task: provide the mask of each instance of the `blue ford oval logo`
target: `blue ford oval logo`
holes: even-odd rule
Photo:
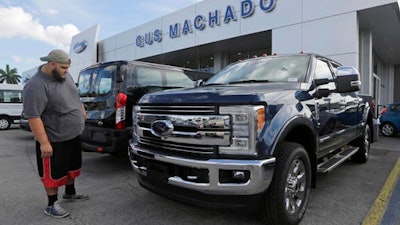
[[[151,126],[151,133],[156,136],[159,137],[164,137],[164,138],[172,134],[174,127],[172,123],[170,121],[166,120],[157,120],[153,122]]]
[[[88,44],[88,41],[84,40],[79,42],[78,42],[73,46],[73,50],[77,53],[79,53],[83,52],[86,48]]]

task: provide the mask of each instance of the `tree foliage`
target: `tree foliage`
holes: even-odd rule
[[[10,84],[18,84],[20,81],[21,77],[18,73],[16,68],[10,69],[10,67],[7,63],[6,66],[5,70],[1,69],[0,70],[0,83],[5,83],[3,82]]]

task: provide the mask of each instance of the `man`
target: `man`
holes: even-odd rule
[[[44,214],[57,218],[64,218],[70,214],[60,206],[58,199],[58,188],[65,185],[65,192],[62,197],[64,201],[81,201],[89,199],[88,195],[77,194],[74,185],[75,178],[79,176],[82,163],[82,157],[79,137],[84,128],[84,123],[85,111],[80,101],[77,89],[72,78],[68,72],[71,62],[68,54],[61,50],[57,49],[51,51],[48,55],[40,58],[43,61],[47,62],[39,67],[37,72],[24,87],[23,98],[23,110],[36,141],[36,152],[38,171],[44,186],[48,199],[48,205],[44,210]]]

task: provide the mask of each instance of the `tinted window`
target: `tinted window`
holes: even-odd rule
[[[194,87],[194,82],[191,77],[190,74],[186,74],[182,71],[176,70],[168,70],[155,68],[141,67],[137,67],[136,72],[137,85],[143,87],[149,86],[164,87]]]
[[[156,69],[143,67],[138,67],[136,71],[136,79],[137,79],[136,83],[140,86],[162,86],[163,79],[162,78],[162,72],[160,69]]]
[[[166,78],[167,86],[182,87],[193,87],[194,85],[194,81],[187,76],[186,74],[181,71],[166,71]]]
[[[106,95],[112,91],[113,84],[112,80],[116,71],[116,65],[106,65],[108,66],[103,66],[96,68],[91,69],[81,72],[79,79],[78,88],[81,97],[89,97],[102,96]]]
[[[0,91],[0,103],[22,103],[22,91],[14,90],[2,90],[4,91]]]
[[[329,65],[326,61],[318,60],[317,61],[315,71],[315,73],[314,78],[317,79],[333,79],[333,76],[331,71],[329,67]]]

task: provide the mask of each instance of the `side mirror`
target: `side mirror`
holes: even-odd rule
[[[353,67],[346,66],[342,66],[338,68],[336,72],[336,91],[339,93],[355,92],[360,90],[361,83],[360,79],[360,75],[358,71],[358,70]]]

